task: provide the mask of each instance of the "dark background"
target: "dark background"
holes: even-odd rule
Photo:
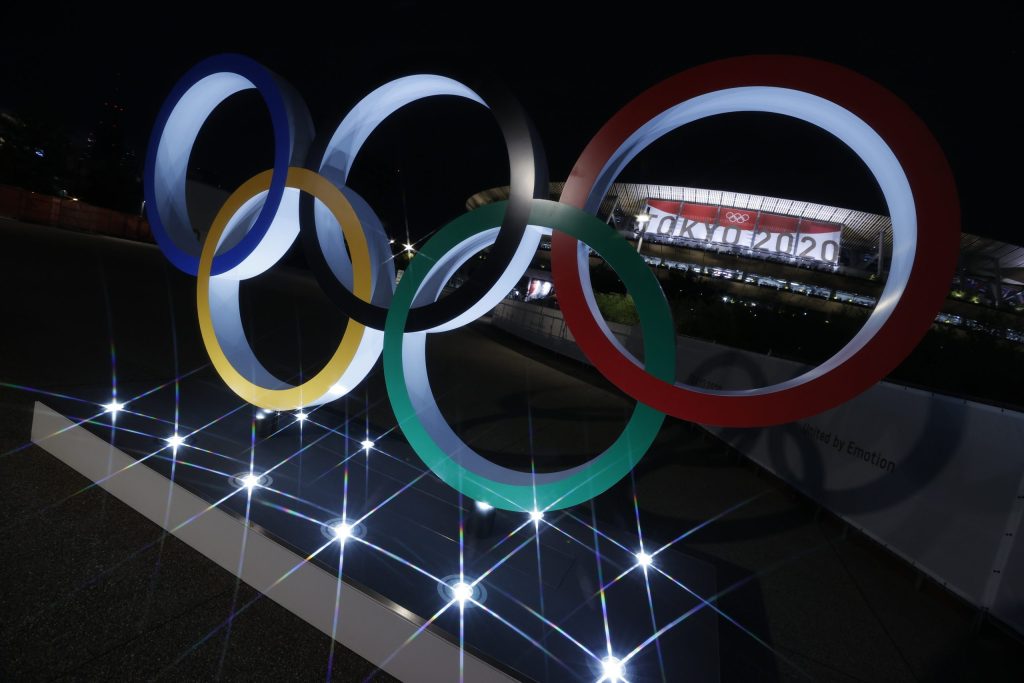
[[[177,4],[118,14],[89,5],[9,11],[0,76],[0,112],[8,112],[79,150],[92,134],[108,155],[106,182],[65,183],[85,201],[137,211],[142,196],[138,181],[150,128],[163,98],[187,68],[208,55],[229,51],[248,54],[290,81],[306,99],[319,130],[332,129],[361,96],[392,77],[453,63],[502,80],[520,96],[542,134],[553,180],[563,180],[588,140],[613,113],[647,87],[687,67],[729,56],[764,53],[798,54],[834,61],[875,79],[906,100],[931,128],[950,159],[961,194],[965,231],[1021,243],[1012,210],[1019,143],[1013,101],[1020,74],[1017,13],[1008,4],[970,5],[970,12],[921,14],[893,25],[892,6],[821,6],[757,15],[737,6],[696,7],[682,4],[562,8],[526,3],[450,6],[404,2],[365,4],[357,10],[338,2],[319,9],[286,2],[263,9],[255,4],[224,10]],[[886,213],[878,188],[858,160],[839,142],[803,123],[765,114],[735,114],[693,124],[659,142],[630,165],[621,180],[745,191]],[[482,189],[508,183],[506,160],[498,130],[483,108],[452,98],[437,98],[403,109],[373,135],[355,167],[350,183],[370,200],[392,235],[422,237],[463,211],[466,197]],[[271,164],[269,119],[256,94],[240,94],[214,112],[193,153],[193,177],[228,190]],[[8,162],[0,181],[19,185]]]

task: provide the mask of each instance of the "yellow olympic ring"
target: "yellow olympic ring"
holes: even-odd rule
[[[349,320],[339,346],[327,364],[313,377],[300,385],[281,389],[263,387],[249,380],[234,367],[223,351],[212,320],[210,306],[210,282],[213,259],[227,225],[234,214],[249,200],[270,187],[272,171],[268,170],[249,179],[229,197],[214,219],[202,248],[197,275],[197,308],[202,339],[213,365],[228,386],[239,396],[253,405],[272,410],[288,410],[303,406],[329,393],[351,363],[363,338],[365,327],[353,319]],[[325,204],[339,223],[348,246],[352,263],[354,295],[365,301],[370,301],[372,286],[370,256],[362,226],[353,208],[342,192],[319,174],[304,168],[289,167],[286,186],[309,193]]]

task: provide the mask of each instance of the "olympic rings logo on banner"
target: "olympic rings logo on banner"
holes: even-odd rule
[[[952,175],[939,146],[916,114],[890,92],[858,74],[829,63],[794,57],[741,57],[689,69],[650,88],[612,117],[583,150],[557,203],[547,200],[547,172],[540,140],[517,101],[492,85],[483,90],[440,75],[412,75],[383,84],[358,103],[330,136],[316,138],[307,107],[288,84],[251,59],[225,54],[201,62],[178,81],[161,109],[150,140],[145,169],[147,212],[158,246],[176,267],[197,277],[197,305],[203,342],[218,373],[233,392],[254,405],[280,411],[325,403],[348,393],[364,379],[382,353],[388,395],[403,433],[420,458],[440,478],[469,497],[512,510],[558,509],[584,502],[606,490],[627,474],[651,445],[666,415],[710,425],[749,427],[791,422],[839,405],[879,381],[910,353],[940,308],[954,271],[959,245],[959,208]],[[740,111],[764,111],[793,116],[840,137],[864,162],[882,188],[893,221],[894,247],[889,276],[878,304],[861,329],[835,356],[798,377],[763,388],[739,391],[709,390],[676,382],[676,338],[670,310],[655,276],[627,241],[595,215],[615,177],[634,156],[666,133],[704,117]],[[638,402],[619,439],[589,462],[567,470],[536,474],[499,466],[470,449],[443,418],[426,377],[425,335],[466,325],[499,304],[525,273],[543,235],[550,234],[552,247],[552,272],[564,319],[584,354],[605,377]],[[362,144],[381,121],[408,103],[436,95],[455,95],[488,107],[500,125],[508,151],[511,175],[510,200],[485,206],[457,218],[433,235],[412,259],[397,288],[388,236],[370,206],[345,183]],[[318,282],[349,319],[336,351],[321,371],[295,387],[265,370],[246,339],[239,310],[238,283],[267,271],[300,238]],[[216,216],[201,245],[195,239],[185,203],[185,180],[190,151],[206,118],[227,96],[255,88],[268,108],[274,132],[274,166],[247,181],[230,196]],[[589,246],[613,267],[638,305],[645,361],[633,357],[617,342],[599,313],[589,279]],[[442,299],[440,292],[461,264],[490,246],[488,257],[475,277]],[[745,223],[750,214],[728,213],[728,220]]]
[[[742,224],[750,220],[750,215],[730,211],[726,213],[726,219],[734,223],[738,223]]]

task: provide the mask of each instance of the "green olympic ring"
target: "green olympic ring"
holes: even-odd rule
[[[604,452],[582,465],[557,472],[533,473],[504,468],[483,458],[458,438],[441,416],[427,380],[424,353],[426,332],[404,332],[410,308],[437,296],[447,277],[437,278],[437,271],[450,264],[450,254],[464,252],[468,242],[478,251],[490,244],[505,212],[505,201],[483,206],[448,223],[424,245],[401,278],[385,323],[383,354],[387,390],[398,423],[414,452],[439,479],[469,497],[506,510],[524,511],[561,509],[582,503],[606,491],[630,472],[653,442],[665,418],[664,413],[638,402],[623,432]],[[633,296],[640,316],[646,372],[665,381],[674,381],[676,359],[675,338],[669,306],[654,274],[623,237],[596,217],[568,205],[545,200],[533,200],[529,225],[550,227],[592,247],[611,265]],[[407,382],[409,374],[421,373],[423,381]],[[416,391],[415,401],[410,392],[410,384]]]

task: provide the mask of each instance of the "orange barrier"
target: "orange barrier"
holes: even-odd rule
[[[148,222],[143,217],[94,206],[76,200],[40,194],[12,186],[0,185],[0,215],[21,221],[140,241],[153,242]]]

